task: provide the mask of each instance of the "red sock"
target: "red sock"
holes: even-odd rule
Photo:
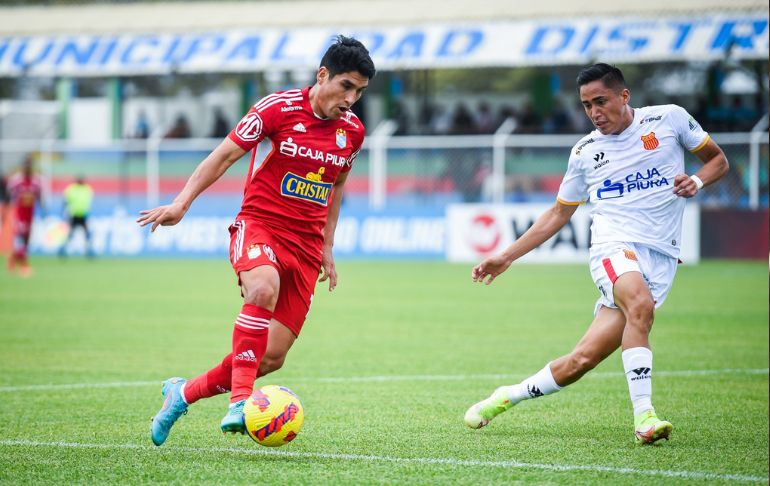
[[[225,357],[221,363],[207,372],[199,376],[188,381],[184,386],[184,398],[187,403],[191,404],[203,398],[211,397],[229,391],[231,386],[232,362],[232,352]]]
[[[231,403],[246,399],[252,393],[260,362],[266,350],[269,324],[273,314],[270,310],[251,304],[245,304],[236,320],[233,333],[232,354]]]

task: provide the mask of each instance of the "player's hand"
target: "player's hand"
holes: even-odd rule
[[[501,254],[486,259],[473,268],[471,274],[473,282],[482,282],[488,285],[494,281],[496,277],[505,271],[513,263],[510,261]]]
[[[698,191],[697,183],[686,174],[680,174],[675,176],[674,183],[674,191],[675,195],[679,197],[690,198],[696,195]]]
[[[333,249],[325,247],[322,254],[321,274],[317,282],[323,282],[329,279],[329,291],[333,291],[337,284],[337,275],[332,250]]]
[[[161,206],[148,210],[144,210],[140,211],[140,217],[136,220],[139,225],[143,227],[152,223],[151,232],[154,232],[158,226],[169,226],[177,224],[184,217],[186,210],[181,203],[172,203],[172,204]]]

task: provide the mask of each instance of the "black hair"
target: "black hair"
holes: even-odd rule
[[[342,73],[356,71],[369,79],[373,78],[376,72],[374,64],[370,56],[368,51],[360,41],[352,38],[339,35],[323,56],[320,63],[320,67],[325,67],[329,72],[330,78]]]
[[[577,77],[577,83],[578,89],[584,85],[597,80],[601,80],[606,88],[618,91],[627,88],[623,74],[617,67],[602,63],[597,63],[580,71]]]

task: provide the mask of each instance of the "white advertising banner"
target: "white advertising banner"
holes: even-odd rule
[[[710,13],[687,17],[597,17],[466,23],[439,23],[387,27],[365,26],[352,29],[342,26],[179,33],[162,32],[33,36],[9,36],[0,38],[0,76],[50,76],[54,75],[97,76],[176,73],[314,69],[334,36],[340,33],[358,38],[367,46],[378,69],[386,70],[412,68],[426,69],[448,67],[458,68],[569,64],[586,64],[596,60],[627,63],[723,59],[727,50],[734,59],[768,59],[768,10],[751,13]]]
[[[496,205],[474,204],[458,204],[449,206],[447,210],[447,259],[452,262],[472,263],[492,254],[500,252],[523,234],[543,212],[550,208],[551,204],[518,204]],[[521,259],[520,262],[545,263],[587,263],[590,240],[590,207],[581,205],[569,222],[559,233]],[[697,263],[700,258],[700,208],[695,204],[687,204],[684,215],[681,254],[680,258],[686,263]]]

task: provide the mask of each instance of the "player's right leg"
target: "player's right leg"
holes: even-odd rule
[[[490,397],[475,404],[468,409],[464,417],[466,425],[475,429],[483,427],[497,416],[523,400],[539,397],[557,392],[563,387],[573,383],[597,365],[620,346],[625,320],[624,315],[617,309],[601,307],[590,327],[571,353],[551,362],[538,372],[515,385],[500,387],[494,391]]]

